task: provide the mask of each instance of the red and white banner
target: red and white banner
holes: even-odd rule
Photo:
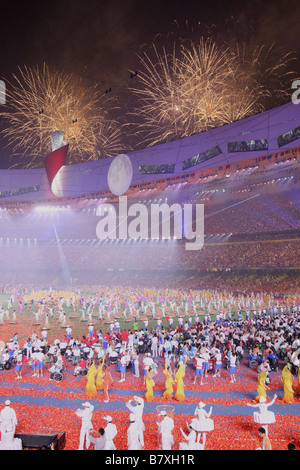
[[[59,174],[60,170],[65,166],[69,145],[67,144],[49,153],[45,159],[44,163],[49,182],[52,191],[54,195],[57,195],[56,187],[58,182]]]

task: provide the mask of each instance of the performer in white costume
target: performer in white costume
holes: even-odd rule
[[[260,396],[259,403],[255,404],[253,404],[247,403],[247,406],[255,407],[258,408],[258,411],[254,411],[253,415],[254,419],[254,422],[259,424],[264,428],[266,432],[266,436],[268,436],[268,425],[271,424],[275,423],[276,420],[274,412],[268,410],[268,407],[272,406],[276,400],[277,399],[277,395],[275,394],[271,402],[267,403],[265,398],[264,396]]]
[[[132,412],[130,415],[130,425],[127,431],[127,436],[128,450],[141,450],[144,444],[143,433],[144,432],[141,432],[140,424],[136,421],[135,416]]]
[[[127,407],[134,416],[136,425],[141,435],[140,438],[142,447],[144,443],[143,433],[145,429],[145,426],[143,422],[143,421],[144,399],[140,397],[134,395],[133,400],[135,402],[135,406],[133,406],[130,400],[126,403]]]
[[[158,414],[164,418],[159,422],[157,422],[159,435],[160,444],[159,447],[163,450],[172,450],[172,446],[174,445],[174,438],[172,434],[172,432],[174,428],[174,420],[169,416],[167,416],[166,411],[162,411]]]
[[[78,450],[83,450],[84,448],[84,443],[87,450],[88,449],[90,445],[90,437],[89,432],[92,428],[93,430],[92,422],[92,418],[94,407],[93,405],[88,402],[86,402],[82,404],[83,408],[80,408],[76,410],[75,414],[79,417],[80,417],[82,421],[80,433],[79,445]]]
[[[184,433],[184,432],[181,427],[180,429],[181,433],[183,436],[186,442],[181,442],[179,445],[179,450],[204,450],[203,444],[199,443],[196,428],[196,420],[193,420],[195,421],[188,426],[190,431],[188,435]]]
[[[195,417],[191,422],[191,423],[193,427],[198,433],[198,443],[200,443],[200,438],[202,434],[202,441],[203,449],[205,449],[206,439],[206,433],[214,430],[214,423],[212,418],[210,418],[212,411],[212,407],[211,407],[209,412],[204,411],[205,403],[201,402],[200,402],[195,410],[194,415],[196,415],[196,419]]]
[[[5,400],[5,406],[2,410],[0,414],[0,427],[1,435],[0,446],[0,450],[22,450],[22,441],[18,438],[14,438],[15,433],[15,429],[18,421],[17,420],[16,414],[14,409],[10,407],[10,400]]]
[[[116,426],[112,421],[112,417],[108,415],[103,418],[107,421],[107,424],[105,428],[106,444],[104,450],[116,450],[116,448],[113,440],[117,434],[117,430]]]

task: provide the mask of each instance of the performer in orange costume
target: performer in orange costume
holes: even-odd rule
[[[96,384],[96,389],[99,390],[103,390],[103,368],[105,357],[104,355],[100,363],[97,371]]]

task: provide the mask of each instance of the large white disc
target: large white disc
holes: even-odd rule
[[[133,175],[133,170],[131,161],[127,154],[120,154],[114,158],[109,167],[107,178],[108,186],[110,190],[114,195],[119,196],[125,193],[129,187],[131,183]]]

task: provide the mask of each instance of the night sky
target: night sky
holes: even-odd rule
[[[102,81],[105,87],[112,86],[129,76],[128,70],[137,67],[136,55],[142,45],[151,43],[157,34],[161,34],[162,42],[168,33],[172,32],[174,36],[189,35],[191,31],[185,28],[186,19],[191,26],[200,22],[203,27],[198,30],[204,32],[206,25],[210,27],[213,35],[217,38],[228,42],[247,41],[251,44],[268,44],[274,41],[281,51],[300,50],[300,3],[296,0],[274,0],[270,1],[256,0],[246,3],[236,0],[211,0],[207,1],[191,0],[148,0],[69,0],[51,1],[45,0],[22,2],[11,1],[1,3],[0,58],[1,76],[9,77],[12,72],[16,72],[18,65],[34,66],[45,62],[63,71],[86,75],[91,80]]]
[[[154,39],[159,42],[178,40],[191,36],[195,40],[202,34],[211,33],[214,39],[222,43],[245,42],[250,46],[275,43],[279,55],[292,50],[300,58],[300,2],[296,0],[274,0],[270,1],[256,0],[245,3],[238,0],[211,0],[207,1],[195,0],[120,0],[69,0],[51,1],[45,0],[22,2],[10,0],[1,3],[0,56],[0,77],[10,82],[12,73],[18,73],[17,67],[42,65],[43,61],[61,71],[71,72],[84,78],[89,82],[101,82],[104,90],[111,87],[113,93],[126,103],[126,88],[131,80],[129,72],[139,68],[137,55],[143,46],[151,44]],[[300,71],[299,62],[296,66]]]

